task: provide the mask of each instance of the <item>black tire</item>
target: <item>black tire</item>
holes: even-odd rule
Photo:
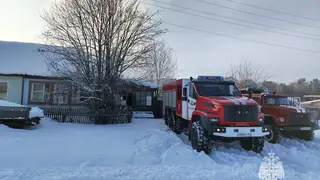
[[[32,118],[31,121],[37,123],[35,124],[40,124],[40,120],[42,120],[38,117],[34,118]]]
[[[241,138],[240,140],[240,144],[242,148],[248,151],[251,150],[252,145],[250,140],[252,139],[250,138]]]
[[[177,134],[181,134],[182,130],[181,131],[181,126],[180,122],[181,122],[179,118],[177,118],[173,113],[172,117],[173,115],[172,120],[173,118],[173,124],[172,122],[173,127],[174,128],[172,128],[175,133]]]
[[[211,141],[204,129],[200,124],[198,121],[192,123],[192,127],[190,136],[191,140],[191,144],[193,149],[197,150],[197,152],[201,152],[202,151],[206,153],[207,154],[211,153],[212,151]]]
[[[265,137],[253,137],[252,140],[252,149],[251,149],[252,151],[257,153],[261,153],[264,147],[264,141],[265,143],[264,138]]]
[[[246,150],[248,151],[252,150],[251,151],[258,153],[261,153],[264,147],[264,138],[262,137],[253,137],[251,138],[244,138],[240,140],[241,147]]]
[[[270,134],[265,136],[264,135],[264,139],[268,142],[273,144],[277,144],[281,142],[282,138],[282,136],[280,128],[278,127],[274,124],[270,124]]]
[[[168,109],[166,107],[165,112],[165,116],[164,117],[165,125],[169,126],[168,125],[168,119],[169,117],[168,113]]]
[[[311,131],[300,131],[298,137],[299,138],[306,141],[312,141],[314,138],[314,131],[313,130]]]
[[[172,115],[170,114],[172,114],[171,110],[168,110],[168,116],[167,125],[172,131],[172,126],[173,122]]]

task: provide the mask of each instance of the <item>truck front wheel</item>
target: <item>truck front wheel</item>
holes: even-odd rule
[[[270,130],[270,134],[269,134],[265,136],[264,135],[265,140],[269,142],[270,143],[275,144],[280,143],[280,142],[282,138],[281,131],[275,124],[271,124],[270,127],[271,127]]]
[[[192,148],[197,150],[197,152],[199,152],[203,151],[207,154],[209,154],[212,150],[211,141],[208,135],[198,121],[192,123],[191,135],[190,139],[191,139]]]
[[[259,153],[263,150],[264,144],[264,138],[262,137],[253,137],[249,138],[244,138],[240,140],[241,147],[246,150],[252,150],[254,152]]]

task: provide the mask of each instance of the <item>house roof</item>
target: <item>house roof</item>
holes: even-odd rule
[[[16,42],[0,41],[0,75],[7,76],[20,76],[32,78],[56,78],[49,70],[46,64],[46,58],[37,50],[43,46],[42,44],[28,43],[20,42]],[[159,87],[158,85],[152,82],[146,81],[134,80],[126,79],[129,81],[140,86],[144,86],[149,87],[154,89]]]
[[[41,44],[14,42],[0,41],[0,74],[23,75],[45,76],[49,76],[53,75],[49,72],[45,62],[46,61],[45,57],[36,50],[42,46]]]

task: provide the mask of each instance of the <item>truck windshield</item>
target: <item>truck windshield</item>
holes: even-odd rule
[[[233,84],[215,83],[217,84],[211,83],[198,83],[200,84],[196,84],[196,87],[198,92],[200,96],[241,96],[241,93],[237,87]]]
[[[264,104],[269,105],[290,105],[289,100],[287,97],[265,97],[264,100]]]

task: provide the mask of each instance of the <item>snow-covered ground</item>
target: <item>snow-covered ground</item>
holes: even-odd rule
[[[148,118],[135,118],[132,124],[98,126],[92,125],[68,124],[59,124],[49,119],[44,119],[36,130],[16,130],[0,125],[0,180],[93,180],[108,179],[112,180],[121,179],[157,180],[182,179],[200,179],[258,179],[259,166],[268,152],[273,151],[283,164],[286,179],[318,179],[320,172],[320,133],[316,132],[316,139],[312,142],[305,142],[286,138],[282,144],[275,145],[266,143],[263,153],[260,155],[242,150],[239,143],[235,143],[216,145],[213,152],[209,156],[193,151],[184,135],[176,135],[164,125],[163,120]]]

